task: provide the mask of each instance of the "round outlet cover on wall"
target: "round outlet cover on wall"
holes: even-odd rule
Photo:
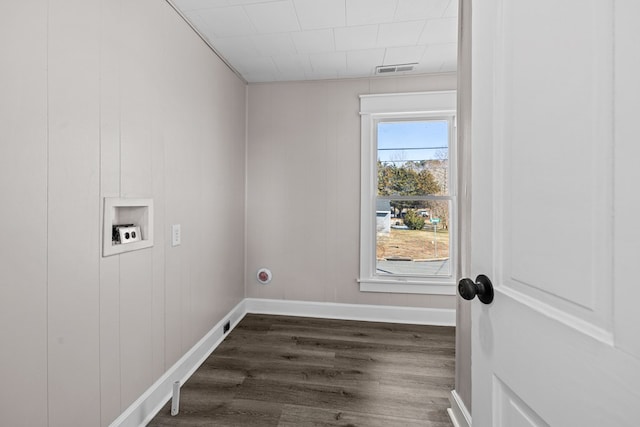
[[[270,270],[266,268],[260,268],[257,273],[257,278],[258,282],[265,285],[269,283],[272,279],[272,274]]]

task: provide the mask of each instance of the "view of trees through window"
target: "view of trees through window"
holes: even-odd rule
[[[376,268],[378,274],[396,274],[418,276],[438,276],[450,274],[450,235],[449,231],[451,203],[449,188],[449,144],[450,122],[446,120],[409,121],[379,122],[377,126],[377,143],[378,149],[377,174],[376,229]]]

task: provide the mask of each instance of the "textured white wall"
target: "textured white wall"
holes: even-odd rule
[[[0,4],[0,195],[2,199],[0,222],[5,225],[0,253],[0,363],[0,410],[3,426],[106,426],[115,418],[244,297],[244,243],[245,85],[217,58],[165,2],[154,0],[32,0]],[[155,247],[102,259],[101,255],[102,197],[152,197],[155,202]],[[172,223],[182,224],[182,246],[170,247],[169,230]]]
[[[246,297],[351,303],[448,308],[455,308],[455,296],[415,295],[360,292],[356,279],[359,271],[360,137],[359,94],[449,90],[457,88],[455,73],[429,76],[361,79],[293,83],[249,84],[247,235]],[[257,268],[265,266],[273,271],[273,280],[268,286],[260,285],[255,279]]]

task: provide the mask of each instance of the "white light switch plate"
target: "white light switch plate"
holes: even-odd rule
[[[172,226],[172,246],[177,246],[181,244],[181,228],[180,224],[175,224],[173,225]]]

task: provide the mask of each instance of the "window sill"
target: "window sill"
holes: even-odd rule
[[[417,294],[448,295],[456,295],[456,286],[455,282],[446,281],[438,282],[403,279],[390,279],[369,278],[365,279],[358,279],[361,292],[375,292],[394,293]]]

